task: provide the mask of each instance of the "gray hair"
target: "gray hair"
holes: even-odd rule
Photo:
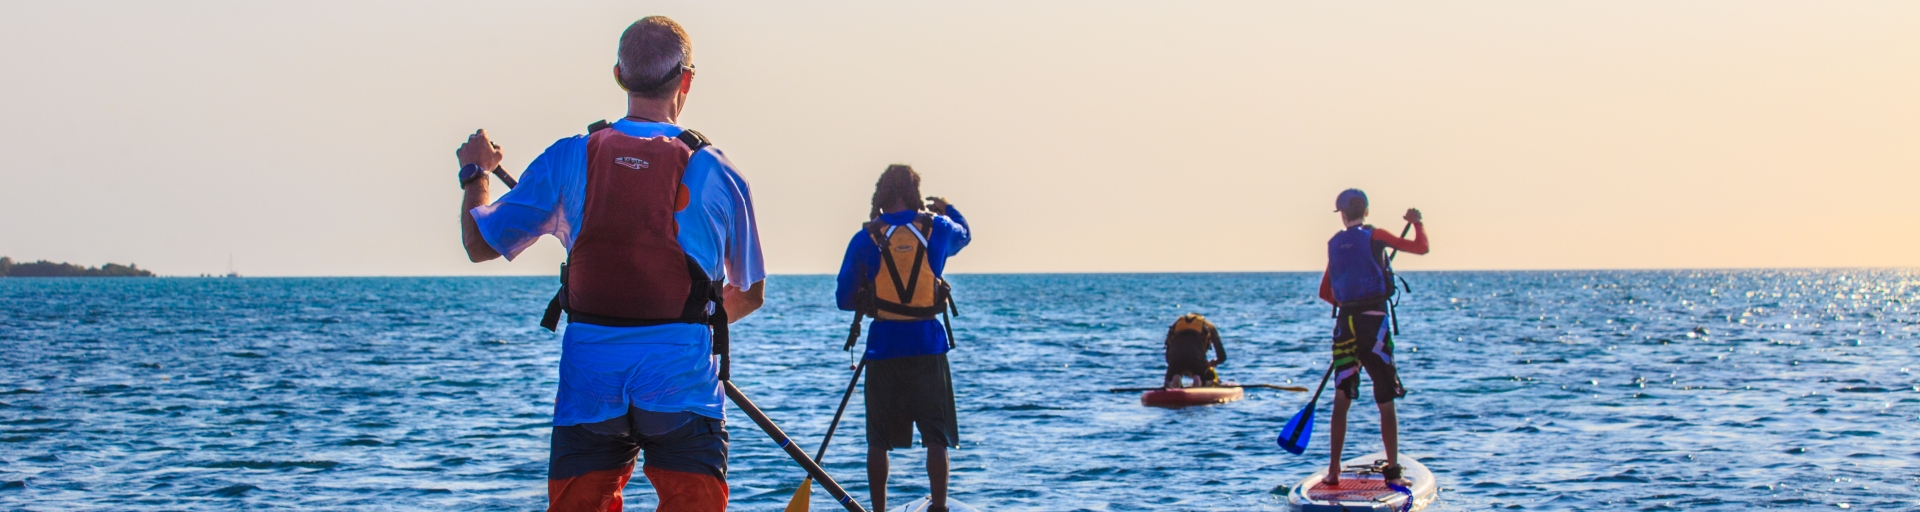
[[[690,40],[680,25],[665,16],[649,16],[634,22],[622,34],[618,51],[619,83],[632,95],[653,98],[667,97],[677,91],[681,74],[692,67],[692,49]]]

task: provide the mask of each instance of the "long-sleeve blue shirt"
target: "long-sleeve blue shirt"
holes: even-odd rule
[[[867,331],[868,337],[864,360],[876,360],[944,353],[948,350],[948,339],[938,319],[909,321],[875,320]],[[839,310],[855,311],[855,294],[863,284],[871,284],[882,269],[881,250],[868,232],[863,229],[853,236],[848,246],[837,280],[836,298]],[[967,222],[956,208],[949,206],[945,215],[933,215],[933,227],[928,234],[928,262],[935,276],[943,276],[946,259],[956,254],[970,243],[971,235]],[[878,220],[894,226],[908,225],[921,212],[903,211],[879,216]]]

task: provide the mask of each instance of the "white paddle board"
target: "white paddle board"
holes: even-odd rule
[[[907,505],[894,508],[889,512],[925,512],[931,504],[930,497],[924,497]],[[946,500],[948,510],[952,512],[979,512],[979,509],[960,502],[950,496]]]
[[[1390,487],[1379,472],[1386,457],[1383,451],[1348,459],[1343,463],[1338,486],[1327,486],[1322,481],[1326,474],[1326,469],[1321,469],[1294,485],[1287,498],[1290,510],[1297,512],[1316,512],[1365,511],[1382,512],[1421,511],[1439,497],[1436,479],[1425,465],[1403,453],[1399,458],[1399,464],[1403,466],[1404,492]]]

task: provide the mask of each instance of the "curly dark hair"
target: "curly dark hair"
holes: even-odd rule
[[[924,209],[919,187],[921,178],[910,166],[902,164],[894,164],[887,167],[876,183],[876,189],[871,202],[870,219],[879,217],[885,209],[900,206],[916,211]]]

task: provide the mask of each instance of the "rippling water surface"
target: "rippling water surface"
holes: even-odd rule
[[[232,508],[541,509],[559,338],[533,325],[552,290],[552,278],[0,279],[0,508],[30,510]],[[1881,271],[1416,272],[1401,308],[1403,379],[1410,392],[1400,407],[1403,450],[1426,461],[1443,481],[1439,510],[1528,509],[1704,510],[1793,509],[1920,510],[1920,273]],[[1152,385],[1160,373],[1159,337],[1179,313],[1203,312],[1221,326],[1231,359],[1221,370],[1229,380],[1314,385],[1328,360],[1329,310],[1311,298],[1318,275],[1307,274],[957,275],[959,349],[952,356],[964,446],[953,454],[955,496],[990,510],[1279,510],[1277,492],[1326,461],[1325,415],[1308,456],[1290,456],[1273,445],[1274,432],[1307,398],[1297,392],[1253,391],[1239,403],[1179,410],[1149,409],[1108,387]],[[771,279],[768,306],[735,330],[735,381],[805,446],[817,444],[850,372],[840,345],[848,316],[832,309],[830,277],[778,276]],[[735,410],[731,483],[735,510],[779,510],[803,474]],[[865,498],[861,407],[857,397],[825,465],[851,490]],[[892,495],[901,499],[926,493],[918,450],[894,454]],[[1358,403],[1348,453],[1378,450],[1377,413]],[[637,474],[627,506],[650,511],[654,500]]]

